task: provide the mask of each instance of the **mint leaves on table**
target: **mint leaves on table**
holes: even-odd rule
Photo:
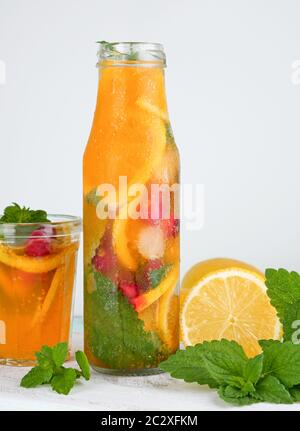
[[[145,331],[143,321],[138,316],[132,305],[128,301],[128,300],[119,290],[115,283],[101,273],[89,268],[85,282],[93,285],[92,293],[86,293],[85,300],[85,309],[87,318],[85,321],[85,332],[88,343],[93,354],[111,368],[127,369],[132,368],[142,368],[156,366],[158,362],[166,357],[168,353],[164,347],[158,335],[153,331]]]
[[[50,221],[47,218],[47,212],[42,210],[32,210],[24,206],[22,207],[16,203],[12,203],[12,205],[8,206],[4,209],[3,214],[0,218],[0,224],[9,223],[45,223]]]
[[[247,405],[263,401],[274,403],[291,403],[300,396],[300,347],[289,342],[282,343],[270,339],[266,344],[262,343],[263,347],[263,353],[253,358],[247,358],[242,348],[236,342],[223,339],[202,343],[178,352],[160,364],[160,368],[170,373],[173,377],[182,379],[188,382],[194,382],[207,385],[212,388],[216,388],[220,397],[225,401],[237,405]]]
[[[90,378],[90,369],[88,361],[85,354],[81,351],[77,351],[75,355],[80,370],[72,368],[65,368],[63,365],[67,358],[68,352],[68,346],[66,342],[59,343],[53,347],[43,346],[40,351],[36,353],[36,356],[38,365],[31,369],[22,379],[20,385],[25,388],[32,388],[44,384],[50,384],[53,390],[61,394],[67,395],[74,386],[76,379],[83,377],[88,381]]]
[[[23,378],[21,381],[21,386],[27,388],[32,388],[45,383],[49,383],[53,375],[53,370],[50,368],[44,368],[40,366],[35,366],[37,367],[32,368]]]

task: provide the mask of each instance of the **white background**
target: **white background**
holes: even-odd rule
[[[0,0],[0,61],[6,65],[6,84],[0,86],[0,209],[12,201],[46,209],[50,212],[81,214],[81,159],[91,126],[97,89],[96,40],[132,40],[160,42],[164,44],[168,59],[167,88],[171,118],[182,159],[182,182],[187,183],[201,183],[205,185],[205,221],[202,230],[195,232],[182,231],[182,273],[196,261],[215,256],[235,257],[263,268],[280,266],[300,271],[300,120],[300,80],[292,77],[292,64],[300,58],[300,2],[296,0],[218,0],[118,0]],[[81,261],[79,261],[76,313],[81,313],[82,305]]]

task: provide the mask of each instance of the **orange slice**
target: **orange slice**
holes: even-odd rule
[[[144,324],[144,329],[147,331],[157,331],[157,332],[161,339],[171,352],[177,351],[179,344],[179,300],[178,296],[174,294],[174,288],[172,285],[171,288],[160,297],[157,301],[153,303],[138,314],[139,319],[143,320]]]
[[[12,292],[12,281],[5,267],[1,264],[0,265],[0,290],[11,296]]]
[[[172,287],[160,298],[158,306],[158,331],[161,338],[170,350],[172,352],[177,351],[179,344],[179,323],[178,319],[179,313],[179,300],[178,296],[174,294],[174,287]]]
[[[179,264],[176,264],[169,272],[165,278],[162,281],[156,288],[152,289],[146,293],[139,296],[133,300],[134,305],[138,313],[144,310],[156,301],[166,292],[171,289],[174,289],[178,281],[179,275]]]
[[[132,271],[136,270],[138,265],[136,260],[130,248],[130,242],[127,233],[128,220],[115,220],[113,228],[113,243],[114,249],[119,260],[124,267]]]
[[[147,331],[153,331],[157,330],[158,310],[158,304],[159,303],[155,302],[146,308],[138,314],[139,319],[143,320],[144,324],[144,329]]]
[[[140,97],[136,102],[137,106],[138,106],[147,112],[153,114],[167,123],[169,120],[168,113],[144,97]]]
[[[74,243],[67,247],[66,247],[59,253],[43,257],[38,257],[34,258],[27,256],[21,256],[16,254],[12,248],[6,246],[0,245],[0,262],[13,268],[15,268],[25,272],[34,273],[36,274],[48,272],[54,269],[63,264],[67,255],[74,253],[78,249],[79,245],[78,243]]]
[[[42,305],[35,313],[32,320],[32,327],[33,327],[39,322],[43,320],[47,314],[50,307],[53,302],[57,292],[63,280],[63,277],[65,269],[62,265],[61,267],[57,268],[54,275],[49,289]]]
[[[224,338],[230,340],[234,340],[242,345],[249,358],[262,352],[257,340],[264,339],[279,339],[281,335],[281,327],[274,308],[267,297],[263,274],[251,266],[238,261],[227,259],[213,259],[194,266],[186,275],[182,283],[180,320],[181,326],[181,336],[185,347],[206,341]]]
[[[165,250],[164,259],[165,263],[173,263],[174,261],[178,261],[180,257],[180,239],[178,235],[174,238],[170,238],[167,242]]]

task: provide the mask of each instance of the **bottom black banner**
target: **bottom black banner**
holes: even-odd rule
[[[292,416],[300,412],[256,411],[253,412],[237,411],[219,412],[221,411],[185,412],[164,411],[138,412],[129,411],[125,412],[118,411],[114,412],[87,412],[71,411],[65,412],[61,411],[51,412],[24,412],[10,411],[8,412],[0,412],[0,429],[3,430],[5,423],[10,426],[19,426],[20,430],[37,430],[42,431],[45,427],[49,428],[53,427],[53,431],[61,430],[65,425],[67,429],[79,429],[83,431],[88,428],[91,431],[114,429],[130,430],[143,429],[150,427],[161,428],[173,428],[177,427],[182,428],[199,429],[209,428],[219,423],[222,427],[229,425],[231,429],[240,429],[252,424],[256,426],[262,426],[265,421],[269,427],[273,421],[277,426],[281,424],[287,426],[287,420],[289,416]]]

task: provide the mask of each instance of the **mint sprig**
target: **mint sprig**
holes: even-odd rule
[[[16,203],[11,203],[13,204],[8,206],[4,209],[3,214],[0,218],[0,224],[9,223],[44,223],[49,222],[47,216],[47,212],[43,210],[32,210],[28,207],[23,206],[23,207]]]
[[[300,365],[300,347],[289,342],[280,343],[269,339],[265,345],[263,353],[253,358],[247,358],[240,345],[235,342],[223,339],[202,343],[178,352],[159,365],[161,369],[170,373],[173,377],[182,379],[188,382],[194,382],[207,385],[218,390],[219,396],[225,401],[237,405],[247,405],[263,401],[274,403],[292,403],[296,397],[299,397]]]
[[[282,403],[291,404],[293,401],[292,395],[290,393],[282,383],[277,378],[272,375],[266,375],[265,377],[261,378],[256,387],[256,392],[260,400],[272,403]]]
[[[81,351],[77,351],[75,354],[76,359],[80,369],[68,368],[64,367],[63,365],[67,358],[68,352],[68,346],[66,342],[59,343],[52,347],[47,346],[43,346],[40,351],[36,353],[36,356],[38,365],[31,369],[22,379],[20,385],[25,388],[33,388],[43,384],[49,383],[53,390],[61,394],[67,395],[73,387],[77,378],[82,377],[89,381],[90,377],[90,367],[86,355]]]

